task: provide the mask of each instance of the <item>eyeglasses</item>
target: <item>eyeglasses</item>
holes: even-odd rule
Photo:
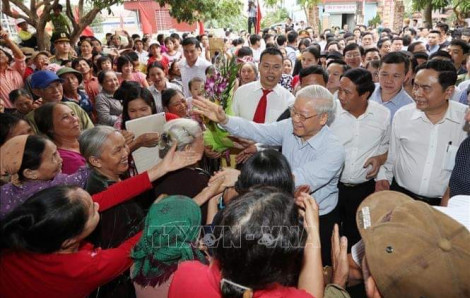
[[[296,115],[300,121],[303,122],[314,117],[318,116],[320,114],[315,114],[311,116],[305,116],[301,114],[296,112],[293,106],[290,106],[289,109],[291,117],[292,118],[294,118]]]

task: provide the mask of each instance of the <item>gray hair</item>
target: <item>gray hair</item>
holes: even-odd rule
[[[79,142],[79,147],[81,155],[88,161],[89,158],[93,156],[96,157],[100,157],[102,153],[102,146],[110,135],[115,132],[119,132],[119,130],[109,126],[99,125],[89,129],[85,130],[80,136],[78,140]]]
[[[257,81],[259,78],[259,74],[258,69],[255,63],[249,61],[244,63],[240,66],[239,73],[241,76],[241,68],[242,70],[243,66],[248,65],[251,67],[255,74],[256,78]]]
[[[296,94],[296,98],[304,98],[310,100],[314,102],[315,109],[317,113],[322,114],[326,113],[328,117],[328,123],[331,123],[335,114],[336,106],[333,96],[328,89],[319,85],[311,85],[303,88],[299,90]]]
[[[202,132],[201,128],[197,122],[193,120],[184,118],[178,118],[180,119],[175,119],[168,122],[164,125],[163,132],[160,138],[159,145],[159,154],[160,158],[163,158],[174,143],[177,142],[177,150],[182,151],[187,145],[191,145]]]

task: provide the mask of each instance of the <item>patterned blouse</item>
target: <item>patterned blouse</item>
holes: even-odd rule
[[[52,180],[44,181],[34,180],[26,182],[18,186],[14,186],[11,182],[0,187],[0,220],[4,217],[16,207],[21,204],[34,194],[44,189],[58,185],[76,185],[83,188],[85,185],[89,175],[90,171],[87,167],[81,167],[78,171],[71,175],[67,175],[61,173],[55,176]]]

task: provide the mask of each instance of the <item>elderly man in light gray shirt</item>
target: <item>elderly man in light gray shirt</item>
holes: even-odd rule
[[[326,124],[335,111],[335,105],[332,94],[325,88],[317,85],[302,88],[297,94],[295,102],[290,108],[291,119],[281,121],[268,124],[260,124],[234,116],[227,116],[221,107],[207,100],[201,99],[194,99],[193,104],[198,108],[197,112],[220,124],[233,135],[250,139],[263,144],[274,146],[282,146],[282,152],[289,162],[292,168],[296,186],[308,185],[312,194],[318,203],[320,211],[320,231],[322,243],[322,254],[323,262],[330,263],[329,240],[334,223],[339,221],[339,215],[336,208],[338,200],[338,182],[345,158],[345,152],[341,143],[330,130]]]

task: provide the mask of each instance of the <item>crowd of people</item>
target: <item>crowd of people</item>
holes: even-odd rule
[[[348,297],[353,286],[363,284],[363,295],[370,297],[467,297],[470,293],[470,234],[468,228],[470,189],[470,28],[452,31],[446,23],[406,26],[398,33],[390,29],[358,26],[351,31],[327,29],[318,33],[302,21],[301,27],[268,28],[257,34],[227,32],[223,50],[211,51],[211,34],[159,34],[155,40],[150,36],[129,35],[125,30],[107,34],[105,41],[86,35],[73,45],[66,27],[53,33],[51,51],[37,51],[27,56],[5,31],[0,31],[0,152],[1,156],[0,221],[0,297]],[[205,97],[206,81],[221,60],[234,58],[239,67],[229,110]],[[126,122],[163,112],[166,120],[161,133],[132,134]],[[210,146],[204,136],[210,122],[229,134],[235,148],[220,151]],[[160,163],[139,174],[131,153],[143,147],[158,149]],[[463,219],[450,210],[453,197],[463,196],[467,212]],[[25,31],[24,22],[17,22],[21,30]],[[236,164],[228,162],[232,154]]]

